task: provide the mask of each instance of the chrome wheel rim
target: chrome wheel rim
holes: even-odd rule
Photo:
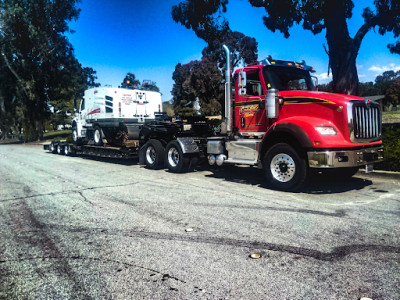
[[[73,141],[76,142],[78,138],[78,134],[76,129],[74,130],[73,131]]]
[[[152,147],[151,145],[147,147],[146,152],[146,159],[148,163],[153,164],[154,164],[154,163],[156,159],[156,152],[153,146]]]
[[[274,179],[280,182],[287,182],[293,179],[294,175],[295,175],[296,169],[295,163],[292,157],[284,153],[280,153],[280,154],[275,155],[271,161],[270,168],[271,173]]]
[[[100,132],[99,130],[95,130],[94,137],[95,143],[99,143],[100,141],[101,136],[100,138]]]
[[[69,146],[65,146],[64,149],[64,154],[67,155],[69,154]]]
[[[179,158],[179,153],[177,149],[173,147],[169,149],[168,154],[168,161],[170,165],[170,166],[175,167],[178,165],[180,157]]]
[[[61,154],[61,147],[59,144],[57,147],[57,153],[60,154]]]

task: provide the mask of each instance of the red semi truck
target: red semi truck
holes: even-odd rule
[[[150,169],[166,167],[173,172],[185,172],[201,158],[206,158],[210,165],[236,164],[257,166],[262,169],[268,183],[271,187],[282,190],[296,190],[302,186],[311,173],[331,169],[340,176],[353,176],[361,166],[365,166],[367,171],[373,170],[373,164],[383,160],[383,148],[381,138],[382,127],[380,106],[376,103],[364,98],[348,95],[318,92],[311,75],[315,70],[303,62],[281,61],[267,57],[266,59],[249,65],[232,72],[229,63],[227,66],[225,88],[225,118],[217,132],[208,122],[201,121],[188,123],[157,120],[143,126],[135,141],[127,141],[126,147],[119,149],[131,153],[140,153],[142,162]],[[85,150],[84,146],[66,145],[70,149],[77,152]],[[227,57],[227,62],[231,62],[229,49],[224,45]],[[103,153],[107,145],[98,148],[97,153]],[[134,142],[135,148],[129,147],[129,142]],[[52,150],[59,145],[52,144]],[[90,148],[97,149],[88,142]]]

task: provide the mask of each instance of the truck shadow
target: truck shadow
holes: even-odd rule
[[[372,181],[355,176],[350,178],[333,178],[328,176],[324,176],[312,176],[307,184],[296,193],[319,194],[325,194],[344,193],[349,191],[360,190],[372,185]],[[213,173],[205,176],[210,177],[218,178],[232,182],[256,186],[268,189],[272,189],[265,181],[265,180],[262,170],[255,167],[226,165],[222,167],[214,167],[200,165],[196,167],[196,170],[201,171],[209,171]]]
[[[139,159],[135,157],[133,159],[132,157],[128,158],[124,158],[106,157],[95,156],[80,154],[77,156],[73,156],[76,158],[101,162],[104,163],[114,164],[126,166],[131,166],[138,165],[139,161]]]
[[[264,188],[271,189],[266,182],[262,171],[256,167],[248,166],[243,166],[225,165],[221,167],[214,166],[210,166],[206,163],[202,163],[198,165],[191,172],[202,171],[212,172],[205,177],[217,178],[232,182]],[[336,178],[325,176],[313,176],[310,179],[308,184],[296,193],[319,194],[326,194],[343,193],[356,190],[361,190],[368,186],[372,185],[372,181],[365,179],[356,177],[348,178]],[[79,155],[78,158],[112,164],[127,166],[139,165],[139,158],[117,158],[101,157],[86,155]]]

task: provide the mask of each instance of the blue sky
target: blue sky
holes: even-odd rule
[[[195,36],[194,32],[173,21],[171,15],[171,7],[181,1],[177,0],[155,0],[151,1],[119,0],[110,1],[102,0],[82,0],[79,6],[82,10],[78,20],[70,23],[70,27],[77,32],[67,35],[74,48],[76,56],[83,66],[97,70],[98,82],[104,85],[119,86],[127,72],[133,72],[140,81],[147,79],[156,81],[161,90],[163,102],[172,99],[171,92],[173,83],[172,74],[177,63],[185,63],[201,58],[201,52],[206,43]],[[248,0],[230,0],[226,16],[232,29],[253,37],[258,41],[259,60],[268,55],[278,59],[299,61],[304,60],[316,69],[321,84],[331,81],[327,76],[328,64],[328,57],[323,47],[326,43],[325,32],[315,36],[309,31],[305,31],[299,26],[294,26],[290,31],[291,36],[286,40],[280,32],[272,33],[262,23],[264,9],[251,7]],[[361,81],[372,81],[385,70],[400,70],[400,55],[391,54],[385,45],[395,42],[392,32],[382,36],[371,30],[364,39],[357,59],[358,73]],[[361,10],[368,5],[372,7],[372,0],[356,0],[352,18],[349,22],[349,29],[352,37],[362,24]]]

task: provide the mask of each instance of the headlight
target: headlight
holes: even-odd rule
[[[337,133],[337,131],[332,127],[326,126],[322,126],[320,127],[315,127],[316,130],[322,135],[336,135]]]

